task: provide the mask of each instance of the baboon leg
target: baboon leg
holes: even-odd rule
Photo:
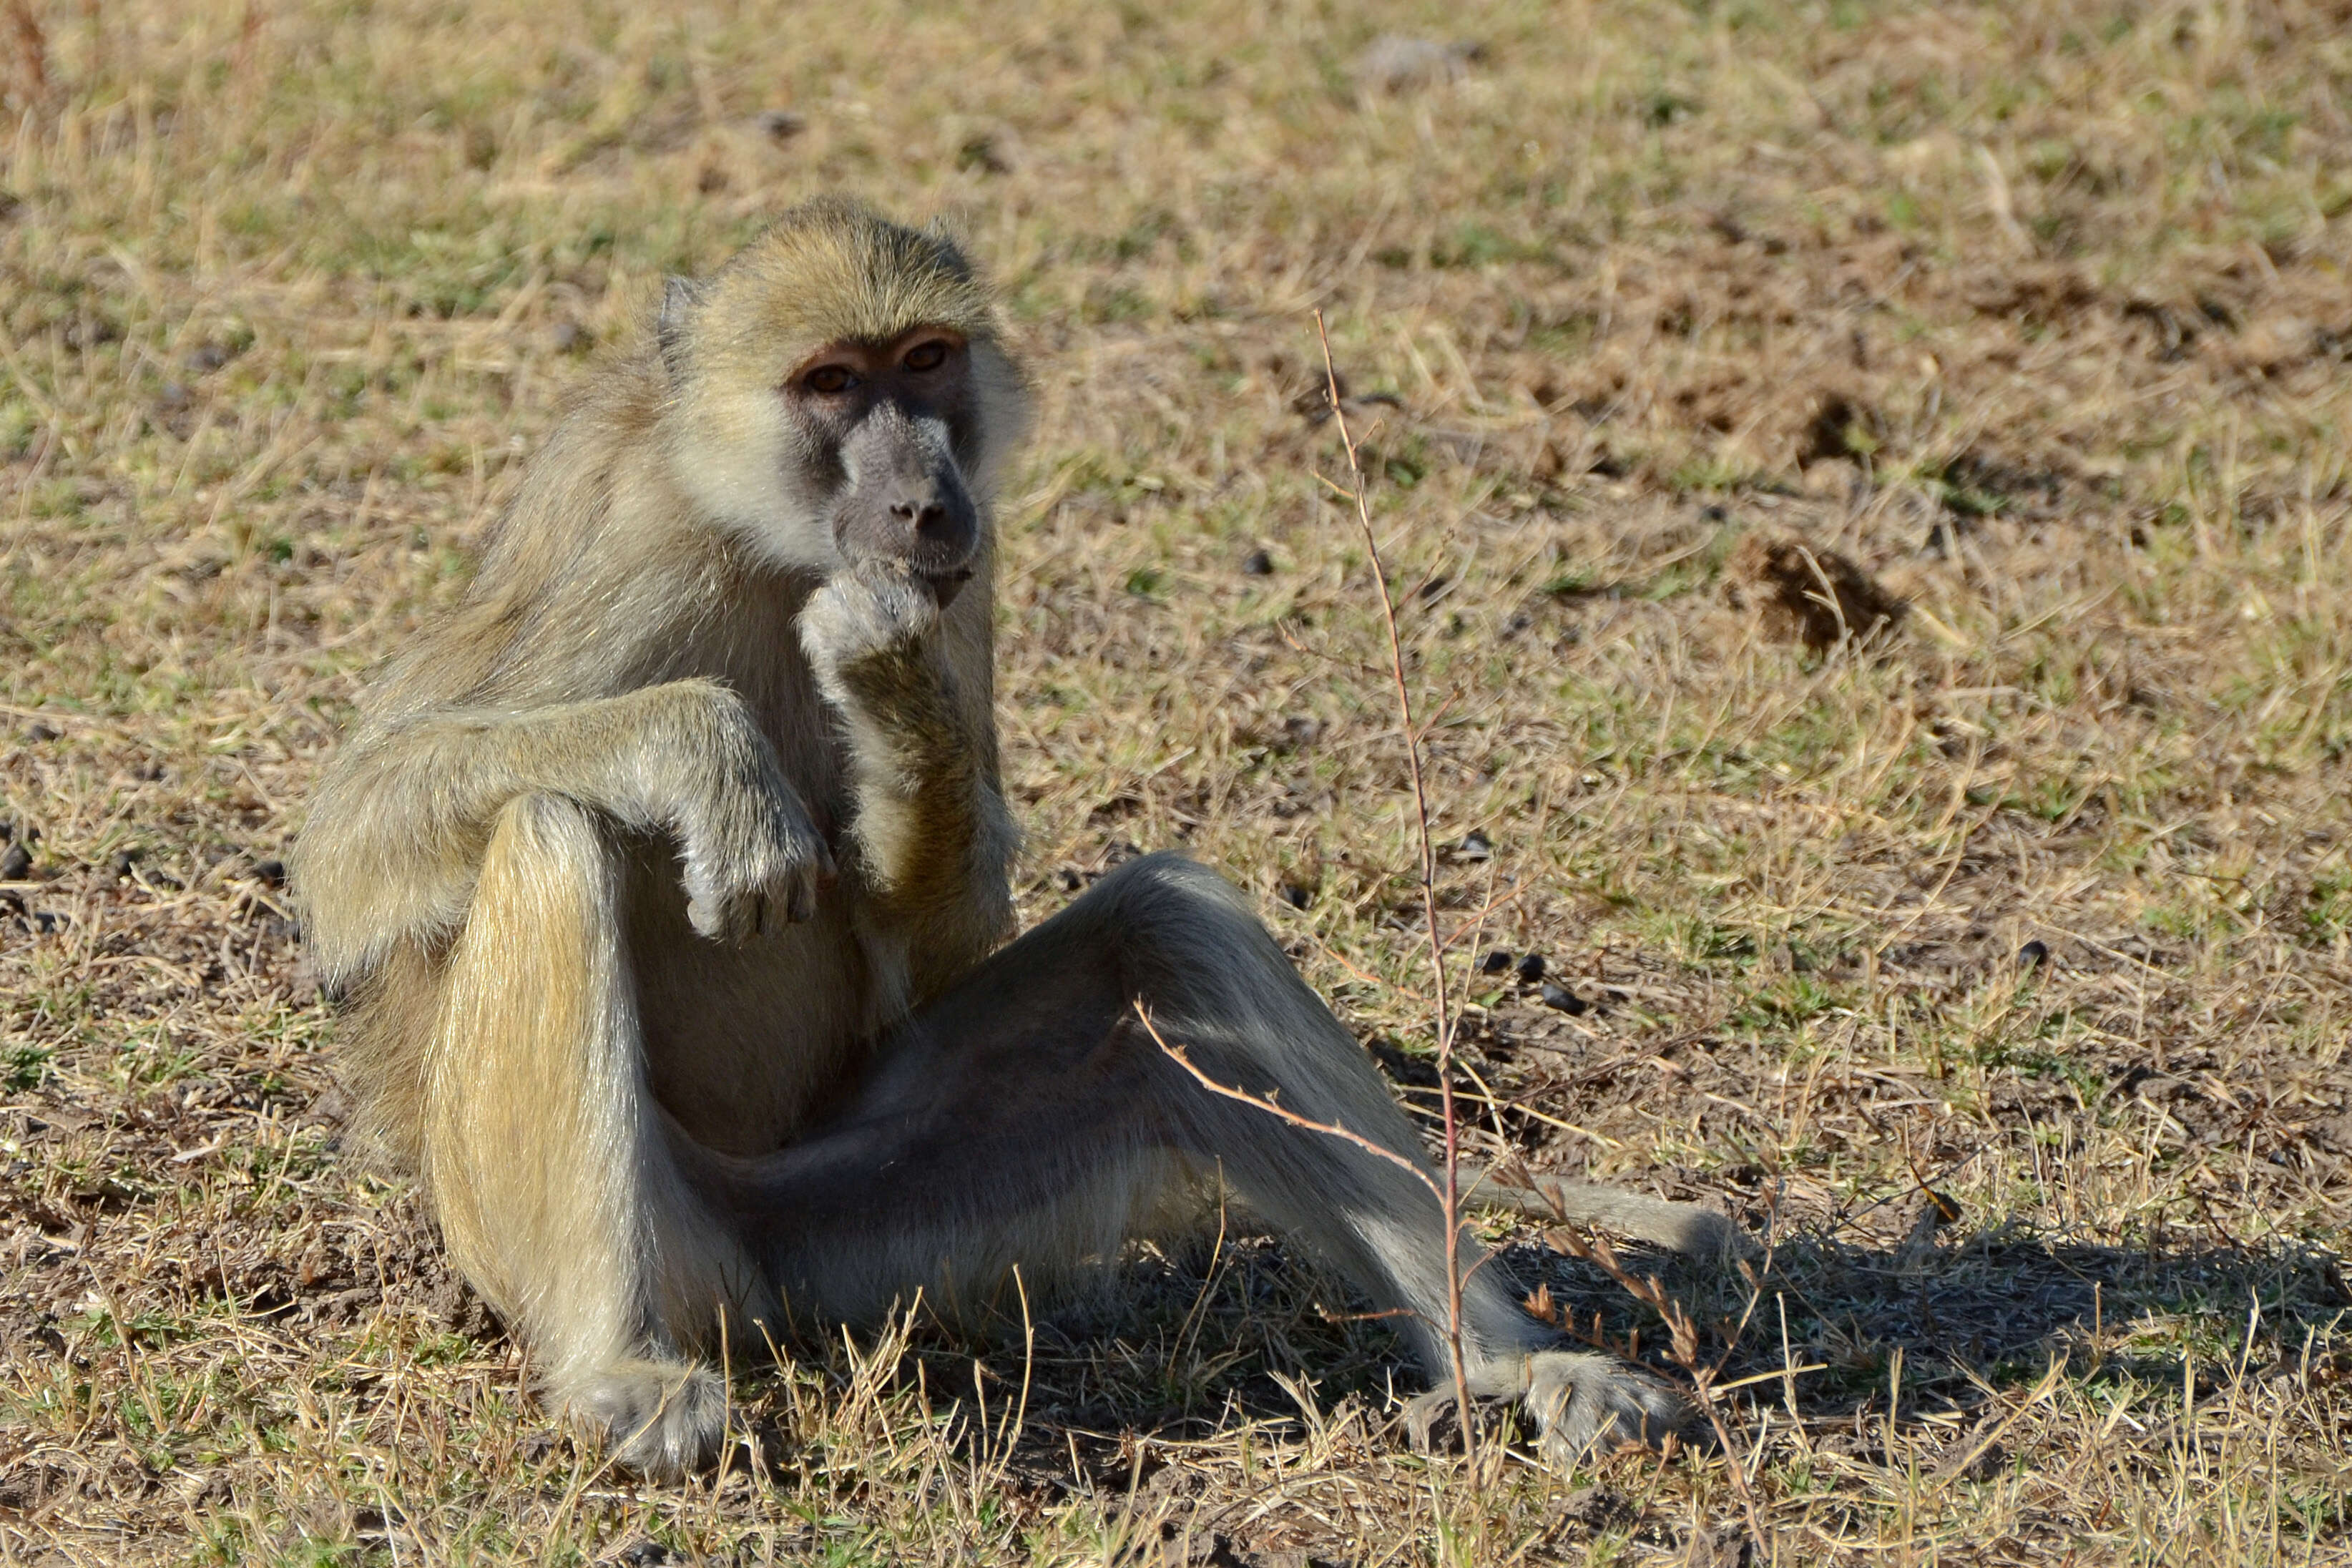
[[[750,1260],[680,1177],[645,1078],[635,986],[620,936],[617,863],[594,817],[568,800],[531,794],[501,810],[450,966],[428,1059],[423,1172],[451,1254],[464,1273],[529,1344],[551,1394],[571,1411],[604,1426],[632,1467],[667,1475],[707,1461],[724,1430],[719,1381],[686,1355],[711,1339],[720,1310],[755,1309],[761,1297]]]
[[[877,1074],[839,1122],[777,1156],[704,1167],[730,1200],[793,1313],[868,1318],[921,1287],[935,1299],[986,1289],[1016,1265],[1031,1269],[1108,1252],[1183,1189],[1218,1173],[1256,1212],[1326,1256],[1382,1309],[1391,1309],[1433,1377],[1449,1369],[1444,1212],[1422,1175],[1433,1173],[1409,1124],[1358,1044],[1314,995],[1229,884],[1180,858],[1152,857],[1119,868],[1066,910],[996,954],[914,1017],[886,1047]],[[1463,1335],[1473,1393],[1524,1396],[1553,1441],[1575,1448],[1613,1426],[1628,1435],[1660,1434],[1677,1413],[1661,1387],[1614,1360],[1558,1350],[1558,1337],[1522,1310],[1496,1269],[1465,1279]],[[1160,1047],[1131,1011],[1141,1000],[1160,1036],[1211,1079],[1316,1121],[1343,1126],[1409,1165],[1211,1092]],[[1460,1263],[1468,1271],[1484,1254],[1465,1231]]]

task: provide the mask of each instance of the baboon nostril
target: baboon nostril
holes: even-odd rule
[[[919,531],[934,531],[945,523],[947,517],[946,508],[941,503],[934,502],[924,506],[916,519],[916,525]]]
[[[934,509],[928,507],[919,508],[917,502],[903,500],[891,503],[888,510],[893,517],[902,521],[919,521],[919,510],[925,517]]]

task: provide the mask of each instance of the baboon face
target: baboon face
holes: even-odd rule
[[[671,283],[658,333],[675,394],[666,418],[673,471],[699,508],[777,565],[823,575],[875,560],[904,563],[949,599],[987,549],[986,503],[996,460],[1017,437],[1025,404],[1021,375],[996,342],[992,305],[959,252],[942,237],[898,226],[848,205],[824,204],[792,216],[704,284]]]
[[[849,563],[878,559],[902,562],[932,583],[944,599],[968,576],[979,542],[979,516],[962,475],[966,455],[977,455],[979,424],[967,342],[950,329],[923,324],[887,343],[844,342],[827,345],[795,370],[780,389],[788,421],[816,460],[815,471],[835,479],[824,512],[835,551]]]

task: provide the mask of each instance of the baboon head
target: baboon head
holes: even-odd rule
[[[848,201],[820,201],[793,209],[719,272],[700,282],[670,279],[656,331],[673,395],[665,413],[667,448],[681,486],[706,518],[739,535],[774,565],[822,575],[861,561],[898,561],[949,599],[989,546],[987,503],[997,467],[1025,421],[1025,386],[1000,343],[992,299],[957,247],[942,234],[901,226]]]

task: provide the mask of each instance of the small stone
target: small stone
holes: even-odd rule
[[[1594,1486],[1587,1486],[1570,1492],[1558,1503],[1558,1511],[1564,1517],[1577,1521],[1594,1531],[1609,1529],[1634,1518],[1637,1511],[1623,1495]]]
[[[1546,1005],[1568,1014],[1572,1016],[1583,1015],[1591,1005],[1572,992],[1552,983],[1546,983],[1541,985],[1540,996]]]
[[[196,347],[186,355],[184,363],[189,371],[201,374],[216,371],[226,365],[233,356],[233,352],[226,346],[215,342],[208,342]]]
[[[50,911],[39,911],[33,916],[37,929],[40,934],[51,934],[67,923],[67,916]]]
[[[2008,1462],[2007,1449],[1998,1442],[1991,1443],[1980,1451],[1971,1452],[1969,1443],[1964,1440],[1951,1446],[1945,1458],[1931,1474],[1937,1479],[1955,1479],[1972,1482],[1984,1482],[1995,1477]]]
[[[2030,941],[2021,947],[2017,955],[2017,963],[2021,969],[2032,969],[2043,965],[2049,960],[2049,950],[2046,943],[2037,939]]]
[[[625,1548],[614,1561],[629,1568],[654,1568],[677,1561],[676,1553],[665,1545],[649,1540],[643,1540]]]
[[[1350,70],[1361,88],[1392,92],[1457,82],[1466,77],[1473,63],[1484,58],[1484,46],[1471,40],[1445,40],[1396,34],[1384,34],[1373,39],[1356,58]]]
[[[24,737],[27,744],[37,744],[58,739],[59,731],[46,722],[36,721],[26,730]]]
[[[1295,909],[1304,910],[1309,907],[1313,900],[1312,891],[1297,882],[1284,882],[1279,889],[1279,895],[1284,901]]]
[[[1251,552],[1243,562],[1241,569],[1245,575],[1264,576],[1272,574],[1275,569],[1274,562],[1269,552],[1262,548]]]
[[[193,399],[189,389],[178,381],[168,381],[162,386],[157,396],[158,406],[166,412],[176,412],[185,409]]]
[[[1455,849],[1455,858],[1461,861],[1482,862],[1490,859],[1493,852],[1492,841],[1481,831],[1474,830],[1464,837]]]
[[[803,115],[783,109],[771,109],[758,113],[755,122],[759,130],[772,140],[780,142],[788,141],[803,132],[808,123]]]
[[[286,879],[286,868],[281,859],[270,858],[257,862],[252,869],[255,877],[268,886],[275,888],[282,886]]]
[[[1486,952],[1480,964],[1480,973],[1488,975],[1501,974],[1510,969],[1514,961],[1514,955],[1507,950],[1494,950]]]
[[[1517,973],[1521,982],[1531,984],[1540,982],[1546,971],[1546,961],[1542,954],[1531,952],[1519,959],[1517,967]]]
[[[31,869],[31,857],[24,843],[10,844],[5,853],[0,853],[0,881],[15,881],[27,879]]]
[[[353,1516],[353,1528],[359,1533],[381,1537],[407,1524],[409,1520],[403,1510],[387,1500],[378,1507],[364,1507],[356,1510]]]
[[[109,866],[109,874],[111,879],[118,881],[128,879],[132,874],[134,858],[132,852],[126,850],[114,855]]]
[[[1055,874],[1055,883],[1063,892],[1076,892],[1085,885],[1086,879],[1081,871],[1075,867],[1064,866]]]

